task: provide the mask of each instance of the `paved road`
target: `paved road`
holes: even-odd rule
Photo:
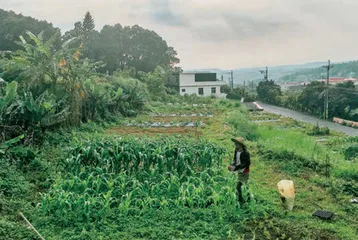
[[[306,122],[313,124],[317,124],[318,121],[319,126],[325,126],[332,130],[339,132],[342,132],[350,136],[358,136],[358,129],[356,129],[338,124],[333,122],[322,120],[318,118],[311,116],[292,110],[280,107],[270,105],[263,103],[259,103],[264,109],[264,111],[292,118],[299,121]]]

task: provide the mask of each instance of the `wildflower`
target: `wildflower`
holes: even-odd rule
[[[63,67],[67,64],[66,60],[65,59],[61,59],[59,64],[57,65],[62,68]]]
[[[73,56],[75,60],[79,60],[80,52],[78,49],[74,54]]]

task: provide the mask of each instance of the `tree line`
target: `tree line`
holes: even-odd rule
[[[262,101],[307,113],[321,117],[323,117],[325,92],[326,88],[326,83],[318,81],[314,81],[303,87],[296,89],[286,91],[282,91],[279,85],[272,80],[261,81],[257,88],[257,92],[258,98]],[[338,117],[354,121],[358,121],[358,92],[355,85],[351,80],[343,83],[339,83],[336,85],[329,85],[328,94],[329,108],[328,106],[329,118]]]
[[[0,58],[0,75],[5,81],[0,87],[0,126],[2,134],[0,139],[0,143],[6,141],[22,134],[26,135],[28,141],[35,141],[43,136],[44,131],[62,126],[75,126],[85,122],[92,121],[110,120],[119,116],[134,116],[145,107],[146,102],[150,100],[162,100],[170,96],[174,91],[167,86],[175,84],[176,80],[173,73],[181,70],[175,66],[179,62],[176,51],[171,47],[156,33],[138,26],[128,27],[123,27],[119,24],[113,26],[105,25],[100,32],[95,30],[95,22],[88,11],[85,16],[83,21],[75,23],[75,28],[62,35],[58,29],[53,28],[51,24],[1,10],[0,18],[5,20],[12,42],[5,38],[7,32],[1,27],[4,34],[0,38],[0,42],[5,42],[2,46]],[[16,29],[9,26],[10,22],[14,22]],[[19,37],[16,41],[12,38]]]

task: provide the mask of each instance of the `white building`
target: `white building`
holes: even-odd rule
[[[219,81],[216,76],[216,73],[202,72],[184,72],[180,74],[179,78],[180,94],[182,95],[189,94],[187,95],[195,94],[201,96],[209,96],[224,97],[227,95],[220,93],[220,87],[228,84],[223,81]]]

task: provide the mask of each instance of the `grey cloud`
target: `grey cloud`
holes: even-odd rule
[[[281,31],[285,31],[289,29],[298,25],[298,22],[295,22],[289,19],[283,19],[279,21],[271,19],[267,19],[259,17],[236,14],[225,14],[223,17],[226,23],[233,32],[236,37],[244,39],[259,37],[264,37],[270,35],[276,34]]]
[[[152,19],[156,22],[163,25],[176,26],[187,26],[187,23],[188,24],[184,18],[177,14],[171,9],[169,4],[169,0],[151,0],[151,11]]]
[[[224,13],[216,16],[211,16],[207,19],[208,23],[204,25],[197,25],[191,28],[193,35],[200,39],[205,39],[209,41],[241,41],[252,40],[257,38],[261,38],[280,35],[293,32],[300,27],[300,23],[288,17],[283,16],[279,19],[276,17],[269,17],[263,18],[260,16],[252,14],[251,16],[240,13]]]

